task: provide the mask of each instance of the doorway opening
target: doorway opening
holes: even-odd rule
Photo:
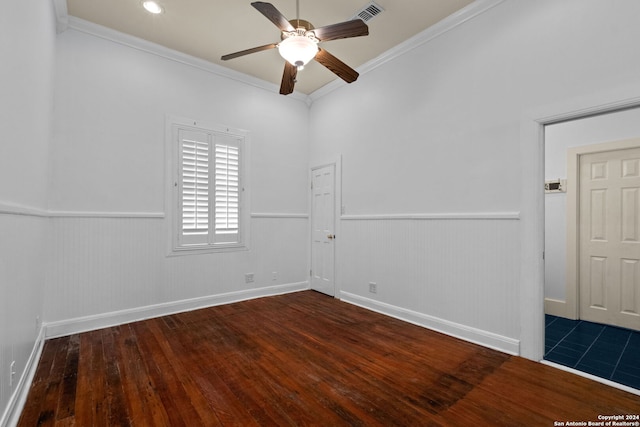
[[[548,124],[544,128],[544,178],[546,183],[544,201],[544,252],[545,360],[640,390],[640,315],[640,244],[640,190],[635,188],[634,173],[640,181],[640,149],[631,150],[640,144],[640,108],[629,108]],[[626,178],[611,181],[607,176],[626,174]],[[613,249],[619,240],[618,255],[601,251]],[[632,167],[637,163],[639,171],[622,169]],[[624,236],[625,233],[638,233],[638,236]]]

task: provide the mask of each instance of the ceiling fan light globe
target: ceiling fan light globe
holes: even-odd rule
[[[281,41],[278,47],[280,55],[290,63],[300,69],[316,56],[318,51],[318,47],[316,43],[307,37],[303,36],[291,36]]]

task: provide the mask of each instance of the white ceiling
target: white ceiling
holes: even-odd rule
[[[266,18],[251,6],[252,0],[157,0],[165,10],[162,15],[151,15],[142,8],[141,0],[67,0],[67,10],[69,15],[110,28],[261,79],[279,86],[284,68],[284,61],[275,49],[260,52],[227,61],[221,61],[220,57],[225,54],[280,41],[280,30]],[[369,36],[337,40],[321,43],[322,47],[355,69],[470,4],[474,0],[374,0],[384,11],[369,22]],[[300,19],[306,19],[317,27],[350,20],[369,0],[300,0]],[[296,91],[309,94],[336,79],[335,75],[317,62],[313,61],[297,76]],[[288,19],[296,19],[296,0],[270,0],[272,4]]]

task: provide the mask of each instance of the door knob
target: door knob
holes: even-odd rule
[[[328,239],[335,239],[335,235],[328,235],[328,237],[327,235]]]

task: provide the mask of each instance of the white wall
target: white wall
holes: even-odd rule
[[[103,38],[100,28],[93,35],[72,28],[59,35],[57,45],[55,114],[50,205],[53,215],[51,265],[46,291],[45,316],[55,334],[135,317],[131,312],[148,313],[149,307],[171,306],[173,310],[187,307],[176,302],[187,300],[208,303],[236,298],[269,287],[287,285],[308,286],[307,220],[308,108],[304,102],[220,76],[212,72]],[[169,114],[250,131],[251,240],[249,251],[188,256],[167,257],[166,217],[156,217],[165,212],[165,118]],[[248,272],[255,273],[255,283],[245,285],[244,276]]]
[[[640,138],[640,108],[628,110],[554,124],[545,127],[545,180],[567,178],[567,148],[575,147],[634,138]],[[566,300],[566,232],[567,228],[566,209],[566,193],[547,193],[545,199],[545,298],[557,301],[556,305]]]
[[[55,23],[52,2],[36,0],[12,0],[3,2],[0,18],[0,158],[0,425],[4,422],[17,398],[18,382],[23,375],[38,335],[36,316],[42,318],[48,225],[48,220],[40,216],[47,203],[48,164],[51,133]],[[11,388],[9,372],[11,361],[16,361],[16,375]]]
[[[633,23],[640,12],[640,3],[632,0],[601,1],[568,0],[560,2],[547,0],[534,2],[505,1],[498,6],[361,77],[357,83],[318,99],[311,107],[311,164],[342,155],[343,175],[342,201],[348,220],[342,220],[343,237],[339,242],[342,293],[364,304],[465,333],[466,327],[497,335],[508,350],[535,325],[520,324],[520,313],[526,298],[520,298],[520,224],[510,216],[522,209],[520,193],[522,164],[520,154],[521,120],[526,111],[637,82],[640,59],[635,53],[640,28]],[[376,296],[367,292],[368,281],[379,282]],[[369,215],[383,215],[371,229]],[[433,248],[434,242],[443,242],[441,252]],[[477,330],[478,341],[491,342]],[[407,256],[388,256],[396,252]],[[488,225],[484,217],[493,217]]]

